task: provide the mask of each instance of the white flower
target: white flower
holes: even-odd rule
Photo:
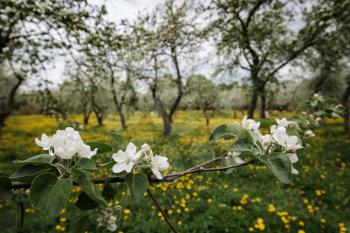
[[[86,145],[82,140],[79,132],[68,126],[65,130],[57,130],[53,136],[49,137],[45,134],[42,135],[41,140],[35,139],[36,144],[41,147],[45,150],[49,150],[49,154],[53,156],[55,155],[62,159],[71,159],[76,153],[78,156],[91,159],[91,157],[97,153],[97,149],[91,152],[90,146]]]
[[[40,140],[37,138],[35,138],[35,143],[40,147],[41,147],[45,150],[49,150],[51,146],[51,138],[46,135],[47,134],[42,134],[41,140]]]
[[[247,116],[244,116],[242,120],[242,126],[245,128],[257,133],[259,133],[260,122],[257,122],[252,119],[247,119]]]
[[[315,134],[312,130],[309,130],[305,131],[304,135],[307,137],[314,137],[315,135]]]
[[[155,155],[150,158],[151,167],[152,173],[158,178],[156,179],[161,179],[163,178],[160,172],[168,169],[169,167],[168,158],[163,156]]]
[[[238,165],[244,163],[244,161],[239,157],[240,155],[240,153],[233,150],[232,150],[228,152],[226,157],[225,158],[227,161],[230,158],[234,159],[233,160],[234,165]]]
[[[292,121],[288,121],[286,118],[278,119],[277,117],[276,122],[278,126],[280,126],[287,127],[293,124],[293,123]]]
[[[260,138],[263,146],[265,150],[266,149],[272,144],[273,139],[271,135],[269,134],[265,134],[267,135],[262,135]]]
[[[299,173],[298,169],[297,171],[292,165],[292,174],[298,175]]]
[[[298,161],[298,157],[297,154],[293,153],[294,154],[289,154],[289,158],[291,163],[296,163]]]
[[[145,153],[151,150],[150,146],[148,145],[150,144],[144,143],[141,147],[142,152]]]
[[[298,137],[293,135],[291,136],[289,136],[286,132],[286,128],[282,126],[276,127],[274,124],[271,128],[272,136],[275,141],[280,145],[284,147],[289,151],[294,152],[299,149],[303,147],[302,146],[298,144]]]
[[[130,172],[135,164],[140,158],[142,154],[142,151],[137,151],[136,145],[131,142],[127,145],[127,147],[125,151],[120,150],[116,153],[113,154],[112,157],[117,163],[113,166],[112,171],[115,173],[119,173],[125,170],[128,174]]]
[[[96,147],[94,151],[91,151],[91,150],[90,146],[85,144],[81,144],[79,149],[78,154],[80,157],[85,158],[91,159],[91,157],[97,154],[97,149]]]
[[[110,224],[107,225],[107,230],[113,232],[117,230],[117,225],[114,223]]]

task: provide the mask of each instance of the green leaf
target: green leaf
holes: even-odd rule
[[[90,171],[89,173],[88,171],[76,168],[73,168],[72,170],[73,174],[77,177],[83,176],[88,177],[90,175]]]
[[[52,169],[51,168],[47,166],[36,166],[29,164],[28,164],[18,168],[12,175],[11,173],[10,179],[12,180],[25,182],[29,182],[33,180],[37,175],[48,172]]]
[[[79,233],[83,232],[88,229],[89,224],[91,224],[90,217],[90,215],[89,210],[88,212],[84,212],[84,214],[80,216],[76,222],[74,223],[74,227],[73,232],[75,233]]]
[[[0,175],[0,200],[3,201],[10,200],[13,195],[11,188],[11,181],[8,176]]]
[[[98,206],[99,205],[84,192],[81,192],[78,197],[78,199],[76,203],[75,203],[78,208],[84,211],[97,208]]]
[[[40,154],[31,157],[25,160],[15,160],[14,163],[19,164],[25,165],[26,164],[40,165],[43,164],[52,164],[52,163],[55,158],[55,157],[48,154]]]
[[[114,197],[116,193],[116,191],[114,187],[113,188],[112,184],[108,183],[107,182],[104,186],[102,194],[105,199],[108,200],[112,200]]]
[[[287,184],[291,182],[292,175],[291,171],[292,169],[290,160],[287,154],[283,154],[276,152],[275,153],[271,153],[267,159],[267,164],[268,166],[276,177],[282,182]]]
[[[88,142],[87,145],[88,145],[92,148],[90,149],[93,150],[97,148],[97,152],[98,154],[105,153],[112,151],[112,147],[110,145],[100,142]]]
[[[248,131],[239,125],[238,124],[234,124],[232,125],[221,125],[216,128],[211,135],[209,139],[210,140],[214,140],[214,141],[221,138],[227,139],[231,139],[237,137],[241,139],[249,138],[251,139],[252,137]]]
[[[135,174],[130,173],[125,176],[125,179],[127,183],[129,189],[133,200],[136,201],[141,199],[144,197],[144,193],[146,192],[149,185],[149,182],[147,176],[143,173],[141,173]]]
[[[125,137],[113,130],[112,130],[109,132],[113,139],[115,140],[116,144],[116,149],[119,150],[124,150],[126,147],[128,143],[128,141]]]
[[[253,144],[251,140],[245,139],[240,139],[236,141],[234,145],[234,151],[241,153],[247,152],[251,152],[252,150],[252,148]]]
[[[78,176],[77,182],[80,186],[83,191],[93,200],[99,204],[103,206],[106,206],[106,202],[100,192],[93,183],[92,184],[86,176],[80,176],[79,178]]]
[[[57,216],[60,210],[65,208],[73,185],[72,180],[65,178],[58,179],[58,177],[51,173],[43,173],[35,178],[32,183],[30,191],[29,199],[33,207],[44,213],[46,216],[53,217]]]
[[[222,163],[222,167],[227,167],[239,165],[239,163],[237,163],[235,159],[231,156],[226,156],[228,157],[223,158]],[[228,174],[232,173],[234,170],[234,168],[232,168],[227,170],[226,169],[225,173]]]
[[[79,160],[76,165],[77,168],[85,170],[97,170],[97,168],[94,160],[86,158],[83,158],[79,159]]]
[[[269,129],[270,129],[271,126],[275,124],[275,123],[267,119],[257,119],[254,121],[259,122],[260,122],[260,128]]]

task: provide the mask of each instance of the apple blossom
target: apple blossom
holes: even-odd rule
[[[115,173],[119,173],[123,171],[125,171],[128,173],[131,171],[135,164],[140,158],[142,154],[142,150],[138,151],[134,143],[130,142],[127,146],[126,150],[124,151],[120,150],[116,153],[113,154],[112,157],[117,163],[112,167],[112,171]]]
[[[168,158],[164,156],[155,155],[155,156],[150,157],[151,170],[153,174],[158,178],[156,179],[161,179],[163,178],[160,172],[168,169],[169,167]]]
[[[257,133],[259,133],[260,122],[257,122],[252,119],[248,119],[247,116],[244,116],[242,120],[242,126],[245,128]]]
[[[43,133],[40,141],[37,137],[35,140],[36,144],[41,147],[45,150],[49,150],[49,154],[53,156],[57,156],[62,159],[71,159],[76,153],[80,157],[85,158],[89,158],[89,159],[97,153],[97,148],[92,152],[90,146],[85,144],[81,138],[79,132],[68,126],[65,130],[57,130],[55,134],[50,137]]]

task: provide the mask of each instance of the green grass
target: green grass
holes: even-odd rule
[[[301,175],[294,176],[292,185],[283,185],[264,166],[256,165],[241,168],[229,175],[222,173],[198,174],[185,177],[173,183],[153,185],[152,189],[173,222],[180,232],[272,232],[345,232],[345,228],[350,225],[350,180],[349,161],[350,137],[342,134],[341,122],[329,121],[317,131],[317,137],[309,139],[297,165]],[[179,112],[176,117],[172,136],[166,139],[162,138],[161,120],[156,114],[148,115],[137,113],[128,119],[129,128],[124,134],[138,145],[148,141],[154,151],[169,157],[172,171],[178,171],[209,158],[229,147],[229,143],[221,143],[220,146],[207,143],[207,139],[212,129],[223,123],[231,123],[235,120],[229,112],[216,114],[209,128],[205,126],[203,117],[200,112]],[[16,158],[23,158],[41,152],[34,144],[34,138],[40,136],[42,132],[53,133],[59,126],[55,120],[45,116],[36,115],[32,116],[15,116],[10,118],[0,140],[0,162],[2,170],[9,172],[12,168],[11,161]],[[118,217],[118,229],[122,232],[169,232],[169,229],[147,196],[142,202],[132,204],[123,183],[117,186],[117,196],[114,202],[122,205],[123,209]],[[71,231],[80,212],[73,208],[67,210],[55,219],[47,220],[33,209],[25,201],[26,211],[24,232],[52,232]],[[117,118],[109,117],[102,128],[96,127],[95,120],[80,132],[85,140],[111,140],[106,133],[109,129],[116,129],[120,128]],[[0,220],[1,232],[15,232],[16,206],[10,203],[0,203]],[[70,121],[81,121],[81,116],[72,116]],[[97,158],[102,161],[108,158]],[[104,175],[111,171],[103,171]],[[90,232],[97,232],[92,228]],[[98,232],[104,232],[101,228]]]

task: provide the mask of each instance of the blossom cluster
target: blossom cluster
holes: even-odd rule
[[[113,232],[117,230],[117,226],[116,222],[117,218],[116,212],[120,211],[121,207],[122,206],[114,206],[116,207],[111,207],[105,208],[100,210],[100,217],[97,218],[97,222],[99,227],[106,227],[108,231],[109,231]]]
[[[260,122],[257,122],[251,119],[249,119],[245,116],[242,121],[242,126],[247,129],[258,135],[258,138],[263,148],[263,154],[269,154],[276,151],[282,152],[288,154],[289,159],[292,164],[296,163],[298,161],[297,150],[303,148],[300,141],[298,137],[294,135],[288,135],[287,128],[295,127],[296,123],[292,121],[289,121],[285,118],[279,119],[275,119],[277,124],[270,126],[270,133],[264,134],[263,135],[259,129],[260,127]],[[314,132],[310,130],[305,132],[309,137],[314,136]],[[300,173],[292,166],[292,173],[295,174]]]
[[[51,136],[47,136],[46,134],[42,134],[41,139],[36,138],[35,143],[39,146],[43,148],[43,150],[48,150],[50,155],[59,157],[61,159],[71,159],[76,153],[79,157],[91,159],[92,156],[96,155],[97,149],[92,151],[90,146],[84,143],[78,131],[74,130],[72,127],[68,127],[63,130],[57,130],[55,134]]]
[[[112,157],[116,163],[111,170],[115,173],[120,173],[124,171],[130,173],[134,167],[149,167],[154,175],[159,179],[163,178],[160,172],[167,170],[169,167],[168,158],[164,156],[154,155],[153,152],[148,144],[144,144],[138,152],[135,143],[130,142],[126,147],[125,151],[120,150],[112,155]]]

